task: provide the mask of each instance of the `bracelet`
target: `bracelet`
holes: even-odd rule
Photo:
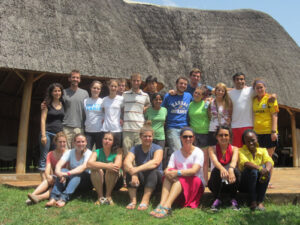
[[[231,166],[228,167],[234,169],[236,168],[232,166]]]
[[[71,176],[70,172],[68,170],[67,175],[70,176]]]
[[[181,170],[177,170],[177,174],[179,177],[182,176]]]
[[[276,134],[277,133],[276,130],[272,130],[271,132],[272,134],[275,133]]]

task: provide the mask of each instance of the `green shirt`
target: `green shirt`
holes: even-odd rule
[[[166,119],[167,113],[167,109],[164,107],[162,107],[158,110],[156,110],[151,107],[149,107],[146,112],[145,115],[146,120],[151,120],[152,122],[152,127],[154,131],[154,139],[159,140],[165,140],[164,124]]]
[[[208,134],[209,130],[209,126],[210,122],[208,115],[208,109],[209,103],[210,102],[201,100],[200,102],[196,102],[194,101],[190,103],[188,112],[189,118],[189,122],[190,126],[194,131],[195,133],[200,134]]]
[[[97,154],[97,161],[105,163],[113,163],[115,158],[117,154],[114,154],[110,153],[110,154],[107,158],[104,152],[103,148],[99,149],[96,149],[95,151]]]

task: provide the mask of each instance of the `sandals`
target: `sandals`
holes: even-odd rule
[[[159,206],[162,208],[158,210],[152,215],[156,218],[164,218],[172,214],[172,209],[167,207]]]
[[[136,205],[137,204],[130,202],[132,203],[129,203],[126,207],[126,209],[131,210],[135,209]]]
[[[108,204],[108,200],[104,197],[100,197],[100,199],[98,199],[95,203],[95,205],[104,205]]]
[[[160,203],[155,209],[150,212],[150,215],[153,216],[158,213],[163,209],[163,207]]]
[[[142,211],[147,210],[148,209],[148,205],[143,203],[141,203],[141,205],[140,203],[137,209],[137,210]]]

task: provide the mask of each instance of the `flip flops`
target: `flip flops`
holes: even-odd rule
[[[132,203],[129,203],[126,207],[126,209],[131,210],[135,209],[136,208],[136,204],[131,202]]]
[[[140,211],[143,211],[148,209],[148,205],[143,203],[142,203],[140,204],[139,205],[137,209]]]

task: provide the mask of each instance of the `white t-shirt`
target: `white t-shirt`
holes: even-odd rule
[[[199,177],[204,185],[205,186],[206,184],[203,173],[204,156],[203,152],[200,148],[196,147],[195,148],[191,155],[186,158],[183,156],[181,150],[178,150],[173,153],[170,158],[168,165],[169,168],[175,168],[173,169],[183,170],[192,168],[194,164],[197,164],[201,166],[200,170],[197,172],[196,176]]]
[[[254,92],[252,87],[246,87],[240,90],[234,89],[229,92],[229,97],[230,95],[233,105],[233,109],[231,127],[233,128],[252,127],[253,125],[252,105],[252,101],[254,96]]]
[[[102,101],[104,101],[100,98],[96,99],[89,98],[85,98],[87,99],[84,99],[84,107],[86,116],[85,125],[85,131],[88,132],[101,132],[102,128],[103,116],[101,109]]]
[[[106,132],[110,131],[111,132],[122,132],[122,128],[120,124],[121,108],[122,110],[123,104],[123,97],[118,95],[116,97],[112,99],[108,96],[107,96],[103,98],[102,107],[102,111],[104,115],[104,121],[102,129],[102,131]]]
[[[88,149],[87,149],[83,155],[83,157],[78,161],[77,162],[75,151],[75,149],[71,149],[64,153],[62,157],[61,156],[61,160],[66,161],[64,162],[69,162],[69,164],[70,170],[71,170],[87,162],[90,157],[92,153],[92,151]],[[87,171],[89,171],[89,169],[84,170]]]

